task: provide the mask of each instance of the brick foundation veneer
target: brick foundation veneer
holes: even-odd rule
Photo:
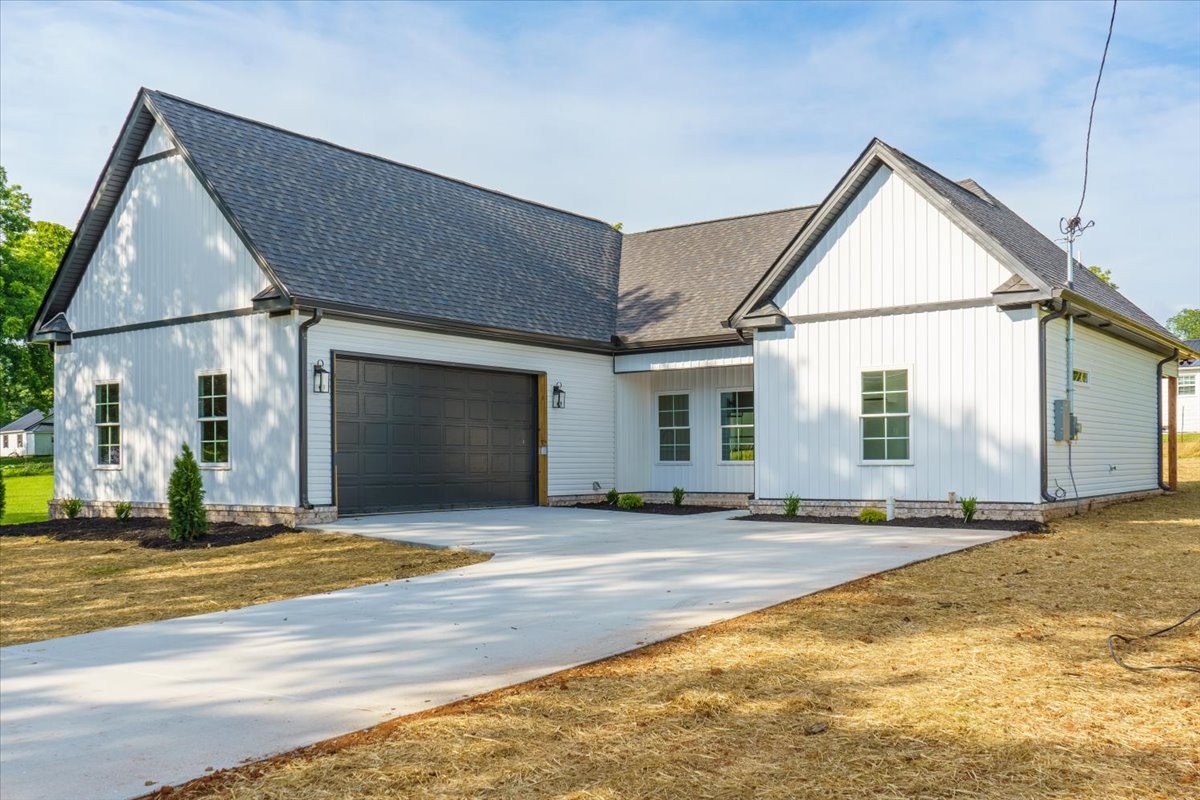
[[[1073,500],[1039,504],[978,502],[975,519],[981,523],[987,520],[1028,520],[1044,522],[1094,510],[1116,503],[1145,499],[1161,495],[1163,490],[1151,490],[1079,499],[1078,510]],[[885,510],[885,500],[807,500],[801,499],[798,515],[803,516],[836,517],[856,517],[862,509],[869,507]],[[942,516],[961,516],[961,506],[943,501],[909,501],[897,499],[895,505],[896,519]],[[784,499],[751,499],[749,507],[753,513],[783,514]]]
[[[210,522],[232,522],[249,525],[266,525],[281,524],[290,526],[331,522],[337,519],[337,508],[333,506],[316,507],[309,509],[281,506],[232,505],[206,505],[205,509]],[[117,501],[84,501],[79,517],[115,517]],[[163,503],[132,502],[131,517],[168,517],[168,505]],[[49,512],[51,519],[62,519],[67,517],[63,507],[64,499],[54,499],[49,502]]]
[[[683,505],[746,509],[751,501],[749,495],[736,493],[686,493]],[[548,498],[549,506],[573,506],[578,503],[592,503],[607,502],[605,493],[594,493],[592,494],[553,496]],[[622,494],[638,494],[648,503],[673,503],[673,495],[669,492],[622,492]]]

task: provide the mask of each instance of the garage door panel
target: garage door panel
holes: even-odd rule
[[[416,417],[417,413],[417,398],[410,394],[405,393],[403,394],[394,394],[391,398],[391,415],[393,419],[410,419]]]
[[[359,427],[357,422],[339,420],[336,427],[336,435],[340,444],[348,446],[356,446],[359,440],[358,435],[358,429]]]
[[[361,415],[379,417],[386,416],[388,412],[388,397],[384,394],[370,393],[361,396]]]
[[[529,504],[536,501],[535,435],[536,397],[534,376],[454,367],[338,357],[335,367],[335,419],[338,504],[344,513],[503,504]]]
[[[388,372],[387,365],[379,362],[363,361],[361,369],[361,382],[365,384],[386,385],[388,381]]]
[[[390,381],[393,386],[406,386],[415,384],[418,371],[417,365],[400,363],[396,363],[391,365]]]

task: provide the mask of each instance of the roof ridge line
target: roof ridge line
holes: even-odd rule
[[[357,149],[315,136],[298,132],[276,125],[220,109],[163,91],[155,89],[146,89],[147,92],[164,97],[225,117],[333,148],[354,155],[367,158],[393,166],[406,169],[528,205],[542,208],[558,213],[612,227],[612,223],[605,220],[514,195],[430,170],[401,162],[383,156]]]
[[[808,204],[799,206],[730,216],[660,227],[633,232],[626,235],[638,235],[646,233],[659,232],[669,230],[748,218],[796,211],[818,207],[819,204]]]

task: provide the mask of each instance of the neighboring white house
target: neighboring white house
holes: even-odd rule
[[[0,457],[20,457],[40,455],[52,455],[54,448],[53,423],[51,418],[39,411],[34,410],[0,428]]]
[[[1067,500],[1161,491],[1157,393],[1176,351],[1196,355],[1125,298],[1081,267],[1068,285],[1064,252],[971,180],[954,183],[881,141],[872,141],[822,204],[624,235],[609,225],[224,113],[158,92],[141,90],[36,319],[30,337],[54,346],[58,430],[54,502],[77,496],[99,511],[126,499],[147,513],[162,511],[171,461],[185,442],[198,454],[214,514],[287,520],[426,508],[576,502],[615,488],[653,494],[683,486],[693,500],[773,507],[792,493],[811,511],[841,514],[894,497],[902,514],[947,513],[951,496],[977,497],[984,514],[1038,517],[1074,505]],[[1068,385],[1080,432],[1059,438]],[[1067,320],[1074,328],[1073,381],[1066,381]]]
[[[1192,358],[1184,358],[1178,365],[1177,400],[1176,407],[1176,423],[1178,432],[1185,433],[1200,432],[1200,390],[1197,385],[1200,381],[1200,359]],[[1168,399],[1164,393],[1162,404],[1162,419],[1165,428],[1169,421]],[[1200,351],[1200,339],[1189,339],[1184,342],[1191,351]]]

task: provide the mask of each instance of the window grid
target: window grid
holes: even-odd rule
[[[725,392],[720,393],[721,460],[725,462],[750,462],[754,460],[754,409],[753,390]]]
[[[659,395],[658,402],[659,451],[659,462],[690,462],[690,397],[686,394]]]
[[[910,461],[910,425],[908,375],[908,370],[879,370],[862,372],[862,457],[864,461]]]
[[[227,464],[229,459],[228,410],[228,378],[226,373],[198,375],[198,414],[200,426],[200,464]]]
[[[1177,391],[1177,396],[1192,396],[1196,394],[1197,375],[1193,374],[1180,375],[1178,380]]]
[[[102,466],[119,466],[121,462],[120,399],[119,383],[96,384],[95,396],[97,439],[97,465]]]

